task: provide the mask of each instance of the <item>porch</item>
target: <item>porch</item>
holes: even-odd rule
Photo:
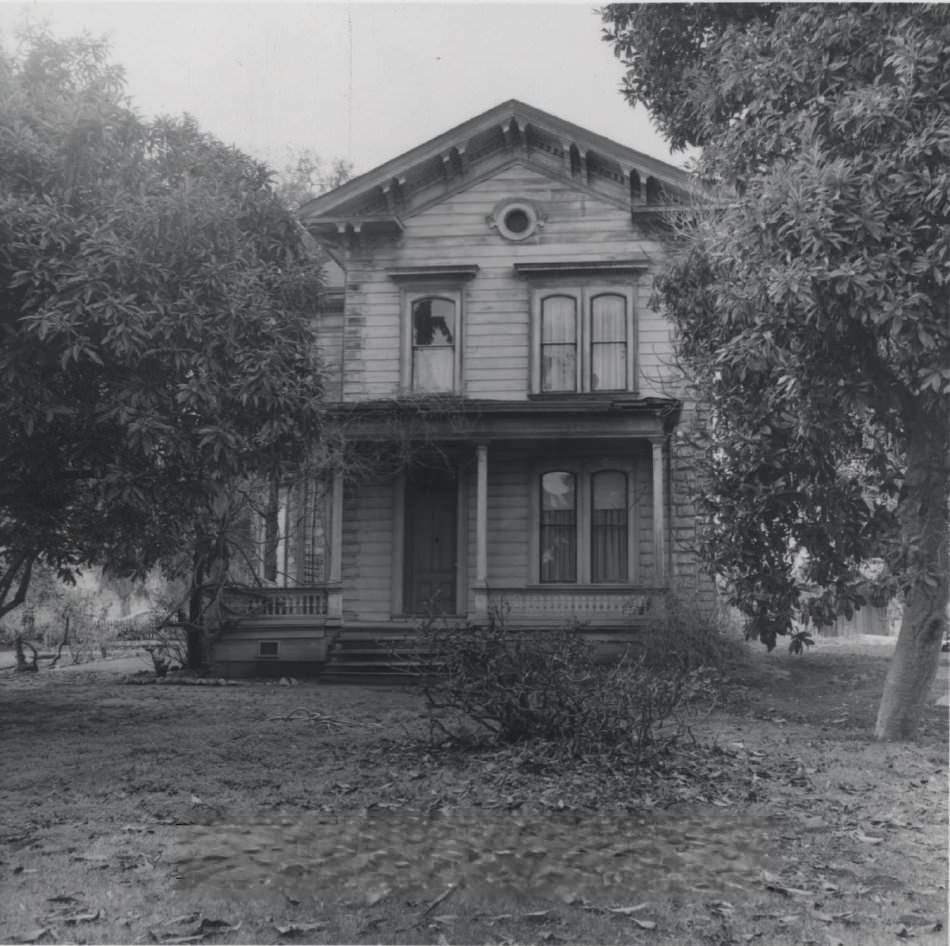
[[[225,604],[231,627],[215,644],[215,662],[224,672],[260,675],[316,672],[348,653],[368,658],[408,638],[429,614],[454,623],[482,624],[497,614],[512,628],[543,628],[578,623],[599,641],[615,642],[658,617],[669,580],[668,504],[668,448],[666,437],[503,440],[441,444],[437,452],[389,476],[352,484],[336,473],[326,496],[326,580],[291,586],[232,590]]]

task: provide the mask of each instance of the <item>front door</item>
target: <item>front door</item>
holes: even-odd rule
[[[456,610],[457,540],[457,484],[454,475],[441,471],[414,471],[407,482],[405,520],[406,545],[405,608],[409,614],[454,614]]]

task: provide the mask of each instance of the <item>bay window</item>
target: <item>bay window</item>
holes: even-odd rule
[[[291,484],[272,484],[261,493],[249,523],[251,547],[242,554],[243,562],[257,578],[272,586],[283,587],[309,586],[326,580],[328,524],[327,494],[322,482],[306,480]]]

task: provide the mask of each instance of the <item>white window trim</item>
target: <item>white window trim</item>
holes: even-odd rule
[[[529,497],[530,508],[529,581],[540,588],[570,588],[585,587],[593,590],[635,584],[639,581],[640,568],[638,555],[640,526],[638,518],[638,497],[636,489],[637,464],[629,460],[622,461],[606,456],[592,459],[538,462],[531,466]],[[540,479],[545,472],[572,472],[576,485],[577,559],[576,582],[540,582],[540,504],[541,500]],[[627,579],[620,582],[592,582],[591,577],[591,503],[593,474],[608,470],[622,472],[626,475],[627,495]]]
[[[592,281],[581,283],[553,281],[532,287],[531,296],[531,355],[529,393],[551,397],[583,393],[608,394],[615,393],[637,393],[638,357],[637,322],[634,304],[635,292],[632,284],[607,281]],[[577,305],[577,356],[576,360],[577,378],[574,391],[544,391],[542,387],[542,329],[541,320],[542,302],[546,297],[562,295],[575,298]],[[596,296],[614,294],[624,297],[626,304],[626,325],[627,351],[625,388],[593,390],[591,384],[591,303]]]
[[[448,393],[461,394],[464,389],[464,380],[462,376],[462,353],[465,325],[463,300],[464,293],[457,283],[436,283],[400,287],[401,330],[400,373],[400,387],[403,392],[409,394],[431,394]],[[415,391],[413,374],[412,309],[414,302],[429,297],[438,297],[448,299],[455,304],[456,318],[453,369],[453,388],[447,392],[437,392]]]

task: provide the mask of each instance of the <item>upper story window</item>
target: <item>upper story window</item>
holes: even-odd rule
[[[596,286],[558,286],[545,289],[539,288],[533,291],[533,366],[531,387],[532,393],[565,393],[636,390],[633,291],[628,287]]]
[[[463,390],[462,353],[464,333],[464,283],[476,277],[479,268],[476,264],[412,265],[389,269],[388,276],[399,285],[400,327],[400,390],[419,394],[459,393]]]
[[[627,338],[628,324],[626,308],[628,302],[624,296],[616,293],[605,293],[593,297],[590,302],[590,389],[595,391],[606,390],[624,390],[627,386],[626,374],[628,342]]]
[[[454,299],[438,296],[425,296],[411,302],[412,371],[412,390],[419,392],[450,392],[456,389],[455,377],[457,325],[457,305]]]
[[[573,296],[552,294],[541,301],[541,391],[575,391],[577,386],[577,300]]]

